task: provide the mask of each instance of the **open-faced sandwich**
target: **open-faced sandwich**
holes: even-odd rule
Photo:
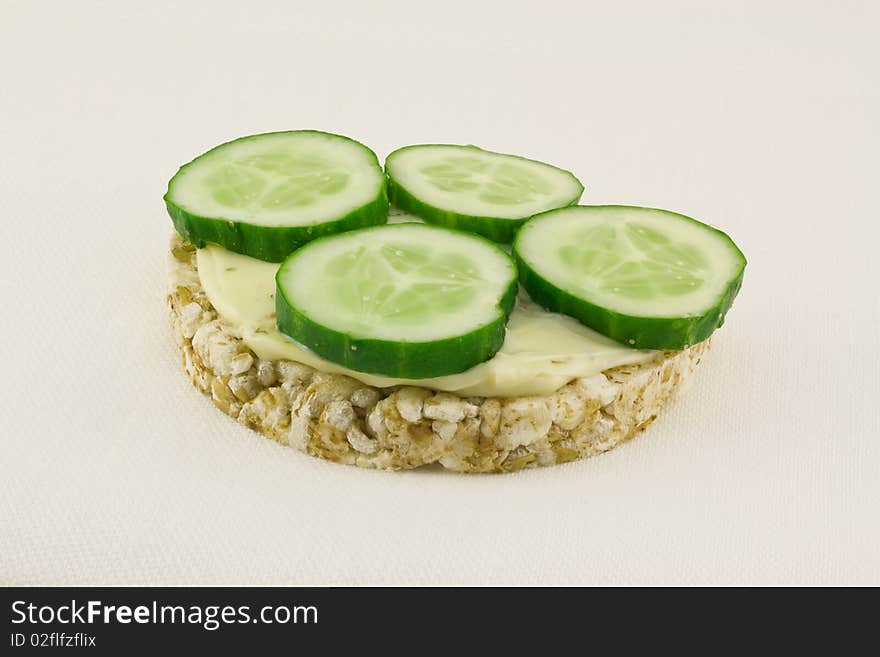
[[[630,438],[650,424],[673,393],[691,376],[740,288],[746,261],[727,234],[678,213],[642,207],[577,205],[584,188],[573,174],[549,164],[466,146],[432,144],[404,147],[388,155],[384,171],[372,150],[349,138],[316,131],[290,131],[245,137],[214,148],[182,167],[170,181],[165,201],[177,232],[171,240],[169,311],[186,373],[217,407],[245,425],[282,443],[335,462],[389,469],[412,468],[434,463],[461,472],[509,471],[564,462],[601,453]]]

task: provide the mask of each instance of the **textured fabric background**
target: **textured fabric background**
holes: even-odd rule
[[[564,2],[372,3],[48,3],[0,0],[0,364],[0,583],[298,583],[302,584],[369,583],[880,583],[880,282],[877,183],[879,93],[878,3],[851,2],[661,3]],[[574,170],[588,186],[583,202],[645,204],[678,210],[720,226],[736,239],[750,260],[742,292],[690,390],[639,439],[598,459],[508,476],[459,476],[437,472],[382,473],[326,464],[265,440],[223,416],[185,380],[166,320],[164,261],[170,224],[160,197],[177,166],[217,143],[251,132],[309,127],[341,132],[366,142],[382,157],[399,145],[427,141],[472,143],[542,159]]]

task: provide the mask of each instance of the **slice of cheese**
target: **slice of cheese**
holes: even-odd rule
[[[452,392],[465,396],[490,396],[501,397],[548,394],[576,378],[587,377],[616,366],[646,362],[656,357],[658,352],[625,347],[565,316],[545,311],[521,293],[507,325],[506,337],[501,349],[493,358],[462,373],[427,379],[397,379],[354,371],[323,359],[279,332],[275,325],[275,275],[278,265],[235,253],[214,245],[198,250],[198,270],[202,285],[210,301],[224,320],[233,326],[245,343],[263,360],[288,359],[328,372],[344,374],[371,386],[380,387],[411,385]]]

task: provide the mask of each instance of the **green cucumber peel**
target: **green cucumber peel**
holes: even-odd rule
[[[230,141],[209,150],[181,167],[169,183],[164,199],[173,224],[182,237],[199,248],[210,242],[233,251],[266,261],[279,262],[298,247],[318,237],[367,226],[382,224],[387,220],[388,202],[385,178],[375,154],[365,146],[347,137],[314,130],[298,130],[251,135]]]
[[[276,274],[276,322],[280,331],[321,357],[352,370],[398,378],[421,379],[460,373],[491,358],[503,344],[507,319],[514,306],[518,285],[515,265],[509,255],[492,242],[478,236],[427,224],[403,223],[361,229],[315,240],[288,256]]]
[[[721,326],[742,284],[746,259],[730,237],[723,232],[685,215],[649,207],[611,206],[578,206],[542,213],[525,225],[514,242],[513,251],[523,288],[543,307],[569,316],[619,342],[632,348],[678,350],[702,342]],[[615,245],[624,239],[630,242],[618,248],[624,254],[615,253]],[[593,236],[586,240],[577,239],[579,235]],[[579,227],[578,216],[585,220]]]
[[[570,172],[546,163],[514,155],[492,152],[470,145],[422,144],[399,148],[386,158],[389,196],[392,204],[431,223],[478,234],[500,243],[510,243],[521,226],[536,213],[577,203],[585,189],[580,181]]]

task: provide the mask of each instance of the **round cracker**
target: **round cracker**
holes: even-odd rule
[[[549,395],[511,398],[465,397],[418,387],[374,388],[347,376],[322,372],[293,361],[261,361],[236,334],[235,328],[218,316],[201,286],[193,247],[175,234],[171,241],[167,303],[174,335],[181,353],[184,370],[197,389],[209,396],[218,408],[242,424],[282,444],[331,461],[379,469],[407,469],[434,464],[459,472],[506,472],[566,462],[601,454],[634,437],[654,420],[673,394],[687,382],[709,346],[709,340],[680,351],[664,352],[646,364],[623,366],[573,381]]]

